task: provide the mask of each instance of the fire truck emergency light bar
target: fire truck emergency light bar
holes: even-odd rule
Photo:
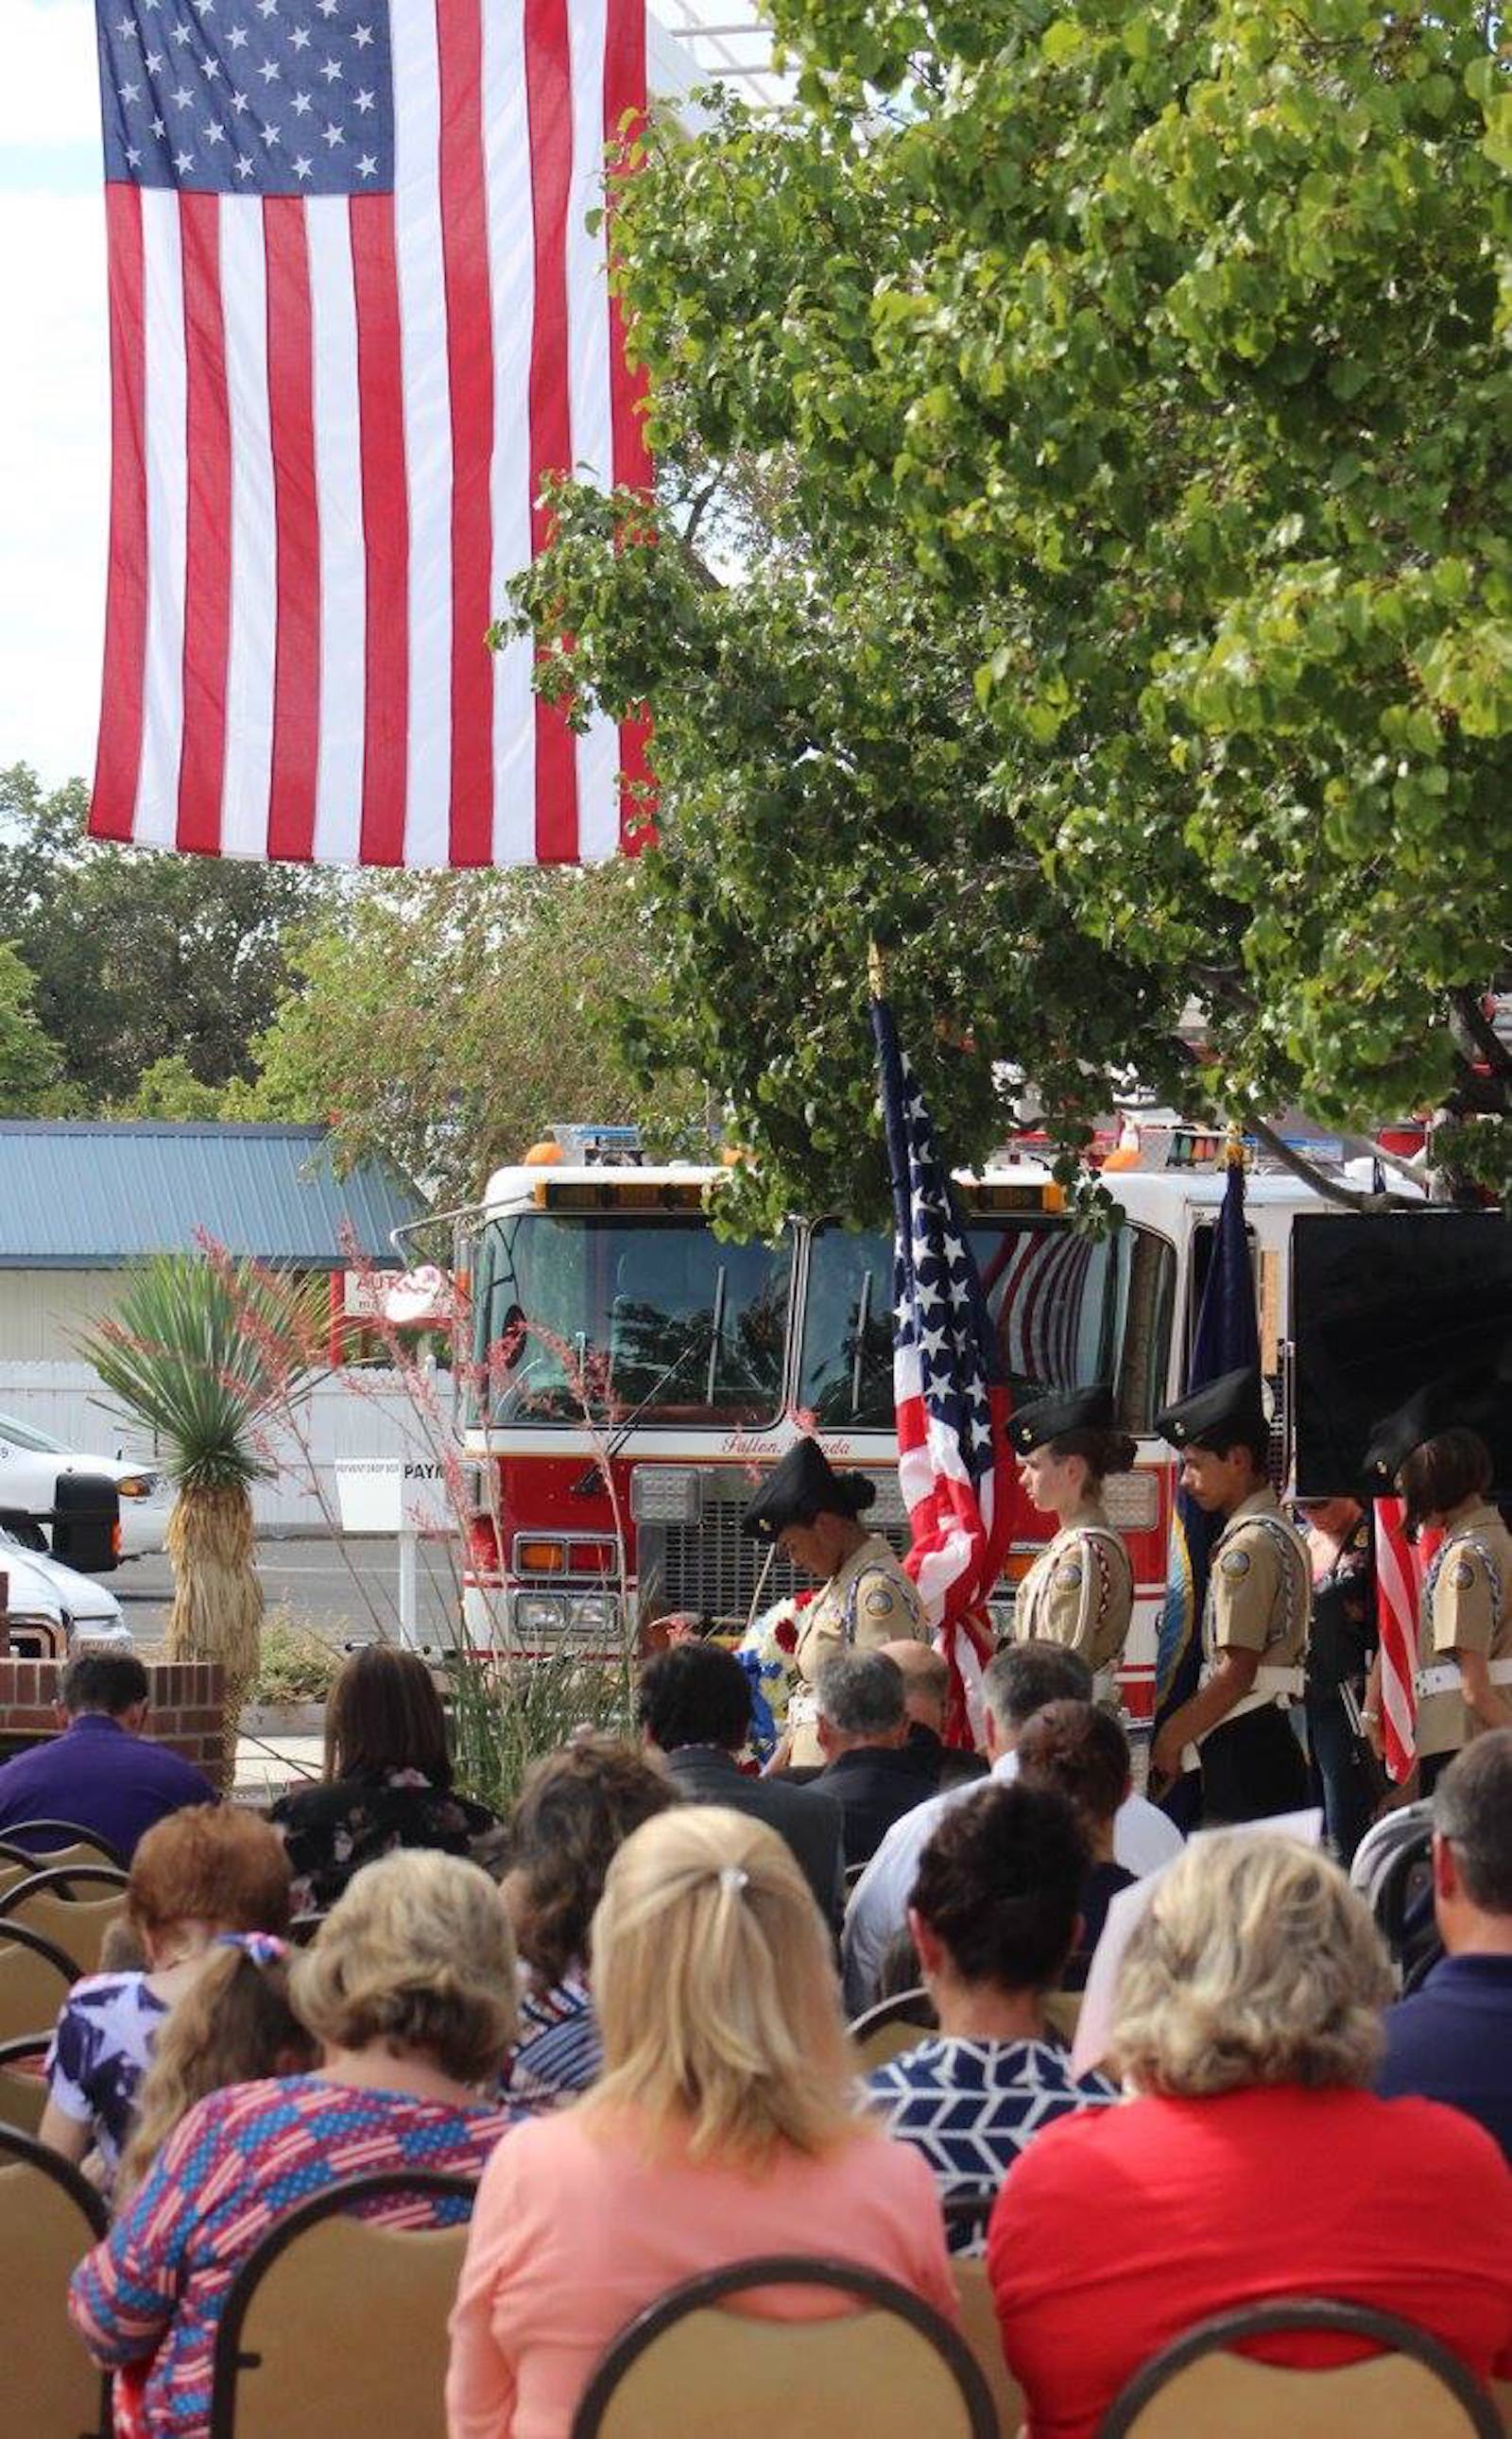
[[[615,1211],[637,1210],[663,1211],[702,1210],[703,1202],[703,1186],[698,1182],[680,1183],[645,1181],[622,1174],[614,1180],[543,1181],[534,1186],[534,1200],[539,1208],[560,1211]]]

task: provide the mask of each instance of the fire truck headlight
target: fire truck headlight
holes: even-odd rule
[[[619,1603],[612,1595],[592,1594],[574,1597],[570,1603],[570,1626],[576,1632],[613,1633],[617,1631],[619,1623]]]
[[[516,1631],[523,1636],[544,1635],[559,1635],[565,1630],[568,1619],[568,1601],[560,1593],[515,1593],[513,1604],[513,1621]]]

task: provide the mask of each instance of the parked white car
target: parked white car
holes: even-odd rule
[[[129,1648],[134,1639],[117,1599],[98,1577],[79,1573],[45,1554],[29,1550],[10,1533],[0,1527],[0,1571],[9,1580],[9,1608],[18,1617],[44,1617],[62,1627],[71,1643],[109,1643]]]
[[[162,1551],[173,1493],[161,1472],[119,1456],[106,1456],[75,1450],[31,1424],[0,1413],[0,1509],[11,1519],[8,1528],[27,1547],[44,1554],[50,1546],[51,1527],[42,1521],[16,1522],[17,1517],[43,1518],[53,1508],[56,1479],[62,1471],[104,1476],[115,1482],[119,1500],[121,1560]]]

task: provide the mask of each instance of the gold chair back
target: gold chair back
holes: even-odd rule
[[[50,2029],[79,1968],[71,1957],[57,1954],[42,1944],[33,1945],[22,1938],[0,1935],[0,2042]]]
[[[67,2163],[8,2128],[0,2127],[0,2260],[7,2266],[0,2281],[0,2353],[4,2429],[24,2439],[95,2439],[110,2427],[103,2381],[67,2322],[65,2305],[72,2270],[105,2229],[104,2207]]]

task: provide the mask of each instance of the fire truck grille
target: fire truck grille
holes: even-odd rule
[[[710,1619],[745,1622],[760,1583],[762,1610],[793,1593],[802,1581],[780,1553],[774,1553],[762,1582],[767,1547],[740,1534],[740,1517],[750,1493],[743,1481],[732,1490],[726,1469],[704,1473],[702,1516],[698,1524],[641,1528],[641,1590],[656,1612],[687,1611]],[[862,1519],[867,1527],[882,1534],[901,1555],[911,1539],[895,1474],[873,1475],[879,1497]]]

